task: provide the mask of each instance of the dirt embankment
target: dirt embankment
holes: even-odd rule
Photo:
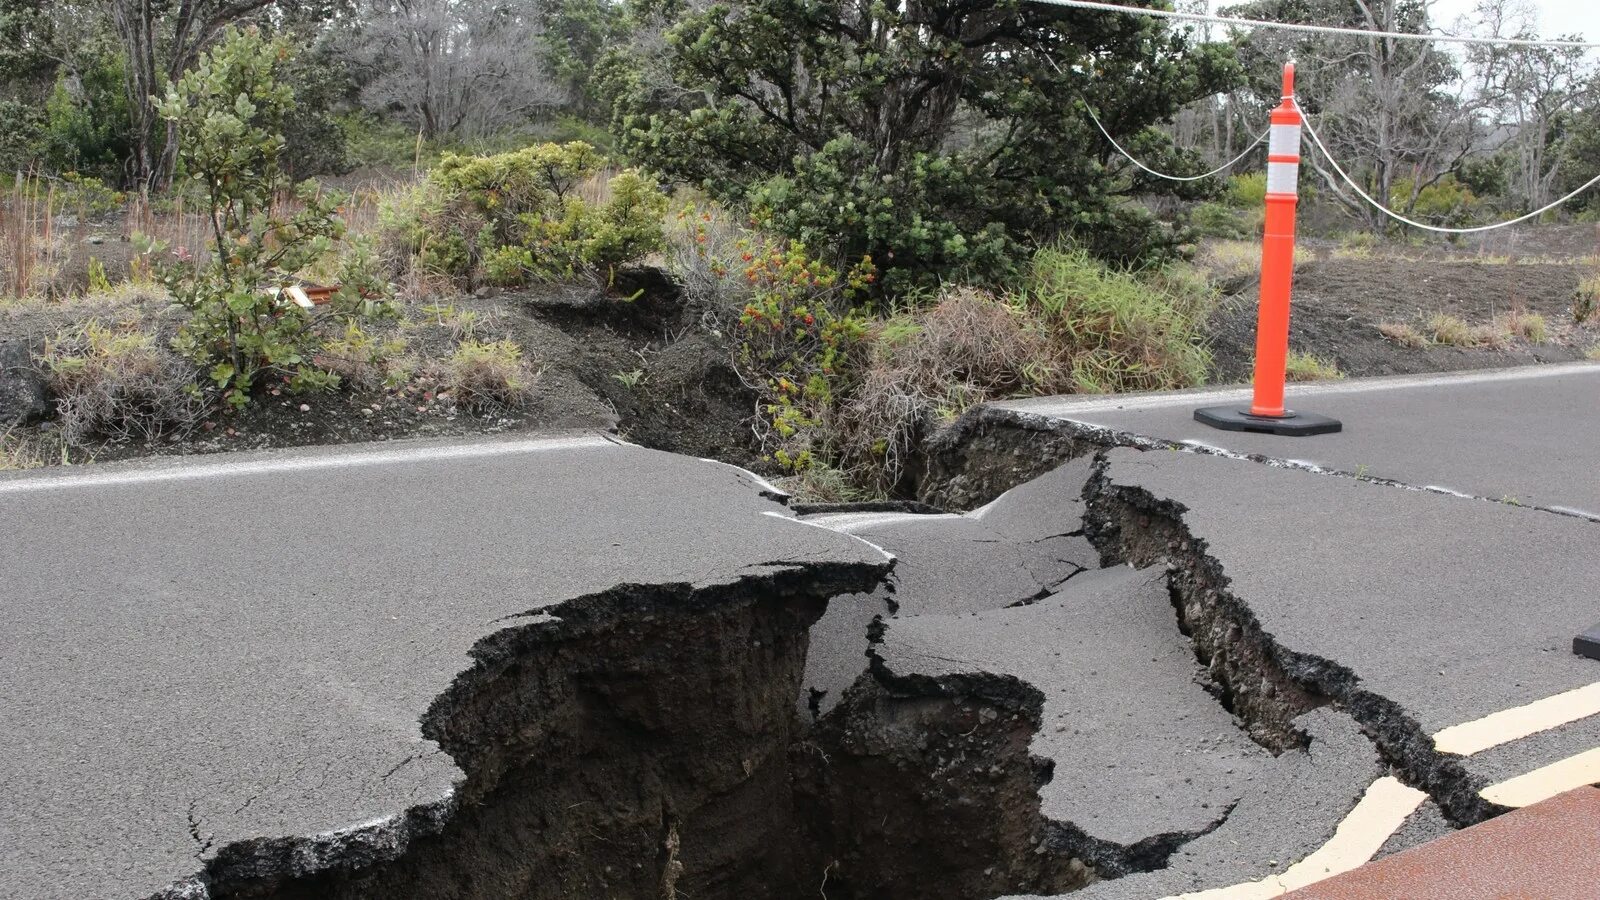
[[[1580,360],[1600,341],[1600,323],[1575,324],[1572,309],[1580,281],[1591,268],[1579,263],[1515,262],[1481,262],[1455,258],[1339,257],[1327,252],[1296,269],[1291,320],[1290,347],[1334,361],[1349,376],[1413,374]],[[1404,346],[1378,332],[1379,323],[1409,324],[1426,334],[1428,318],[1440,312],[1474,325],[1485,324],[1513,311],[1544,315],[1550,334],[1545,342],[1535,343],[1521,337],[1509,337],[1502,347],[1469,348],[1433,343],[1419,347]],[[1257,287],[1253,282],[1224,300],[1211,321],[1211,342],[1216,361],[1213,382],[1247,382],[1254,357]]]

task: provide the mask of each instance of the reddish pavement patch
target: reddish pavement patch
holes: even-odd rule
[[[1475,900],[1479,898],[1538,898],[1542,900],[1593,900],[1600,888],[1600,800],[1600,789],[1584,786],[1286,895],[1297,900]]]

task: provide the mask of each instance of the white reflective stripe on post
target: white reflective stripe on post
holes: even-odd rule
[[[1268,167],[1266,189],[1267,194],[1288,194],[1297,195],[1298,175],[1298,163],[1278,162],[1269,162]]]
[[[1301,141],[1301,125],[1273,124],[1270,129],[1269,148],[1269,156],[1299,156]]]

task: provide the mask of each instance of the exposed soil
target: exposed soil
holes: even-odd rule
[[[671,282],[654,269],[626,275],[610,288],[563,285],[413,304],[405,333],[410,351],[435,360],[448,358],[464,327],[478,340],[512,339],[522,346],[538,375],[524,404],[472,409],[456,403],[442,374],[423,369],[402,386],[383,389],[346,386],[336,391],[295,395],[282,385],[266,387],[253,405],[237,412],[219,409],[188,433],[168,432],[148,440],[101,440],[72,451],[72,461],[104,461],[151,455],[185,454],[507,432],[588,429],[613,430],[642,445],[759,469],[766,468],[749,424],[757,402],[733,369],[727,340],[701,325],[702,311],[685,308]],[[166,333],[175,328],[182,317],[155,298],[130,305],[81,302],[21,305],[5,310],[0,328],[37,346],[62,329],[93,316],[112,323],[132,315]],[[643,290],[635,302],[621,299]]]
[[[1580,280],[1590,268],[1577,263],[1483,262],[1441,257],[1412,259],[1395,257],[1337,258],[1324,251],[1321,258],[1297,268],[1291,318],[1290,347],[1333,360],[1346,375],[1357,376],[1429,373],[1582,359],[1600,340],[1600,324],[1575,325],[1571,309]],[[1511,311],[1543,314],[1549,324],[1550,340],[1537,345],[1518,338],[1502,349],[1443,346],[1405,347],[1385,337],[1376,328],[1380,322],[1408,323],[1421,329],[1430,315],[1443,311],[1476,326]],[[1257,290],[1253,282],[1225,299],[1211,320],[1212,347],[1216,360],[1213,382],[1247,382],[1253,361]]]

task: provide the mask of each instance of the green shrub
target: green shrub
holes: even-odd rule
[[[154,335],[134,327],[111,328],[92,320],[47,342],[42,360],[49,378],[64,439],[70,444],[78,444],[93,436],[154,438],[169,430],[186,430],[198,422],[206,407],[194,387],[195,369],[158,343]]]
[[[1231,176],[1228,181],[1227,200],[1230,205],[1242,209],[1259,209],[1264,206],[1266,193],[1266,175],[1263,171]]]
[[[1196,205],[1189,211],[1189,224],[1200,236],[1218,238],[1238,239],[1249,236],[1255,223],[1249,214],[1241,210],[1220,202],[1208,201]]]
[[[1471,220],[1480,203],[1475,194],[1452,175],[1446,175],[1437,181],[1423,187],[1417,195],[1414,206],[1411,207],[1412,217],[1439,226],[1458,226]],[[1414,181],[1409,178],[1404,177],[1395,179],[1390,192],[1390,207],[1404,209],[1411,203]]]
[[[476,273],[495,284],[516,285],[534,279],[561,279],[587,272],[608,273],[663,247],[662,221],[668,201],[658,187],[635,170],[623,170],[601,186],[596,179],[605,161],[591,145],[577,141],[566,145],[549,143],[491,156],[446,155],[422,186],[387,203],[380,219],[395,258],[416,259],[429,273],[463,277]],[[585,195],[603,193],[603,200]]]
[[[281,377],[294,389],[327,387],[334,379],[312,363],[318,326],[353,318],[392,314],[387,284],[375,276],[371,251],[359,245],[343,260],[340,287],[328,308],[315,315],[279,299],[278,290],[296,273],[336,253],[346,229],[337,212],[345,198],[308,182],[294,187],[294,204],[279,202],[289,185],[281,163],[285,145],[280,126],[295,102],[293,92],[279,80],[279,69],[291,55],[286,41],[266,41],[255,32],[229,29],[216,47],[201,56],[196,66],[168,89],[158,111],[178,128],[183,168],[205,192],[207,209],[216,227],[214,252],[203,263],[180,253],[161,267],[161,278],[174,298],[191,311],[173,346],[206,370],[228,404],[243,407],[261,376]]]
[[[1142,274],[1112,269],[1080,249],[1042,249],[1035,255],[1029,276],[1016,301],[1039,314],[1057,346],[1058,363],[1075,391],[1097,393],[1180,388],[1203,383],[1212,361],[1204,342],[1203,326],[1214,302],[1213,293],[1200,276],[1177,269],[1156,270]]]
[[[756,388],[763,401],[763,435],[773,459],[788,470],[804,470],[826,456],[826,430],[822,427],[836,402],[851,389],[868,345],[869,318],[851,305],[876,277],[870,257],[843,273],[810,256],[802,244],[773,241],[746,244],[742,277],[752,286],[751,299],[740,313],[735,327],[737,346],[736,367],[745,381]]]

